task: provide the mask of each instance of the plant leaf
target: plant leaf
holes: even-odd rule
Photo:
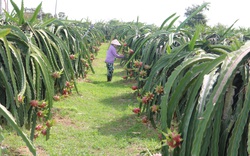
[[[23,140],[26,144],[30,151],[34,156],[36,155],[36,150],[33,144],[19,127],[16,123],[14,118],[8,110],[3,106],[2,105],[1,103],[0,106],[0,114],[4,116],[4,117],[13,128]]]
[[[31,19],[30,20],[29,22],[32,26],[32,22],[33,24],[36,19],[37,21],[37,15],[38,15],[40,11],[42,6],[42,1],[36,8],[33,14]]]

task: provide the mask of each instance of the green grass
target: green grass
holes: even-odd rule
[[[139,107],[134,93],[130,87],[137,82],[133,80],[123,80],[122,77],[126,73],[120,65],[120,61],[118,58],[115,63],[115,69],[112,82],[107,82],[106,73],[106,66],[104,61],[108,44],[103,44],[93,63],[95,74],[89,73],[86,81],[79,80],[78,85],[77,86],[80,94],[74,93],[73,95],[58,102],[54,102],[53,112],[56,123],[52,128],[50,138],[47,142],[43,136],[39,136],[34,142],[38,155],[47,155],[54,156],[61,155],[65,156],[68,155],[107,156],[134,156],[140,154],[140,152],[148,150],[153,150],[160,147],[157,131],[153,129],[150,125],[146,125],[141,122],[141,118],[131,112],[133,107]],[[25,155],[24,151],[17,150],[25,146],[20,137],[19,137],[13,132],[10,133],[10,129],[5,129],[3,132],[5,138],[2,144],[8,147],[8,155]]]

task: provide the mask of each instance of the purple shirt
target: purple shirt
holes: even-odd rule
[[[116,50],[114,46],[112,45],[110,45],[109,49],[107,51],[106,58],[105,62],[108,63],[114,63],[115,58],[121,58],[125,57],[123,56],[118,55]]]

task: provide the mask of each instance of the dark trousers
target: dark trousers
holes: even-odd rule
[[[112,80],[113,70],[114,72],[114,67],[113,63],[106,63],[107,71],[107,81],[111,81]]]

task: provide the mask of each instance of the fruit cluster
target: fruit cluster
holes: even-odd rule
[[[36,112],[38,119],[39,120],[41,124],[38,124],[35,129],[36,131],[35,135],[34,136],[35,140],[39,135],[40,134],[45,135],[47,134],[47,130],[54,124],[54,121],[52,120],[47,120],[47,122],[45,118],[47,114],[47,103],[45,101],[31,100],[30,103],[30,105],[35,112]]]
[[[163,143],[169,146],[170,151],[172,151],[176,148],[181,146],[181,143],[183,139],[181,138],[181,134],[179,134],[176,130],[172,130],[168,129],[167,132],[168,133],[163,133],[163,135],[164,135],[166,139],[161,141],[165,142]]]

